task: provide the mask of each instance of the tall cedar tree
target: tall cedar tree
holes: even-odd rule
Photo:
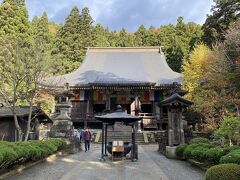
[[[93,31],[93,25],[92,25],[94,21],[93,20],[91,16],[88,8],[86,6],[84,9],[83,7],[80,17],[80,32],[82,39],[82,50],[83,48],[84,52],[86,47],[90,47],[94,46]]]
[[[15,126],[18,133],[18,140],[22,141],[23,132],[19,124],[16,109],[17,106],[22,97],[23,84],[23,80],[26,74],[24,71],[26,69],[22,62],[28,62],[28,57],[29,49],[31,45],[31,31],[30,24],[28,20],[28,13],[24,1],[10,1],[4,0],[0,7],[0,24],[1,22],[0,31],[0,36],[2,48],[1,49],[1,61],[0,65],[1,75],[0,96],[4,99],[7,106],[11,109],[13,113]]]
[[[211,11],[212,11],[212,15],[208,15],[208,16],[205,22],[202,27],[202,28],[204,32],[203,41],[210,46],[210,47],[217,42],[221,41],[221,42],[225,39],[224,35],[226,31],[229,27],[230,23],[235,21],[239,16],[240,18],[240,1],[238,0],[214,0],[215,4],[212,8]]]
[[[109,41],[108,40],[108,36],[109,32],[107,28],[106,30],[103,26],[100,25],[102,24],[97,24],[94,28],[93,33],[94,37],[93,35],[94,39],[94,46],[99,47],[109,47],[110,45]]]
[[[47,44],[51,43],[50,42],[50,34],[48,26],[48,17],[46,12],[44,12],[41,18],[35,17],[33,18],[32,23],[33,33],[34,37],[37,37],[43,39],[41,40]]]
[[[83,40],[81,26],[81,17],[78,9],[75,5],[71,11],[69,16],[66,19],[65,23],[58,31],[56,37],[56,42],[55,44],[56,48],[54,52],[54,53],[60,62],[59,64],[61,64],[59,68],[61,74],[62,73],[68,73],[72,71],[77,68],[82,61],[84,55],[83,48]]]

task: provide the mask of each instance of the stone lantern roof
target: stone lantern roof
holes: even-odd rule
[[[193,104],[193,102],[184,98],[177,93],[176,93],[172,95],[171,96],[164,100],[159,103],[159,106],[172,106],[170,105],[180,106],[187,107]]]
[[[109,113],[105,115],[101,116],[95,116],[95,120],[96,119],[105,123],[115,124],[113,123],[117,122],[123,122],[125,124],[129,124],[142,119],[144,117],[135,116],[128,114],[122,110],[124,109],[119,105],[118,104],[116,112],[112,113]]]

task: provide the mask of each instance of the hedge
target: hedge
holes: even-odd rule
[[[182,159],[184,158],[184,154],[183,156],[184,151],[187,147],[189,145],[185,144],[181,144],[177,146],[176,151],[177,156]]]
[[[240,152],[238,151],[234,151],[230,152],[230,153],[226,155],[221,157],[220,162],[222,164],[230,163],[239,164],[240,166]]]
[[[64,141],[57,139],[50,139],[52,140],[38,141],[17,142],[12,142],[0,141],[0,169],[2,169],[10,167],[14,165],[24,163],[22,162],[31,161],[29,160],[35,161],[43,158],[63,148],[66,144]]]
[[[209,165],[224,164],[229,163],[240,164],[240,147],[238,146],[225,147],[225,148],[218,147],[214,147],[210,144],[206,143],[195,143],[196,144],[188,144],[190,145],[182,144],[178,146],[177,145],[176,153],[179,158],[184,159],[192,159],[199,162],[206,164],[204,165]],[[205,138],[200,138],[202,139],[204,139]],[[195,138],[198,139],[200,139],[199,138]],[[200,141],[196,141],[200,142],[201,140]]]
[[[183,156],[188,159],[192,159],[202,162],[204,159],[204,153],[213,146],[209,145],[211,144],[200,143],[198,144],[191,144],[186,147],[183,153]]]
[[[189,144],[200,144],[198,143],[210,144],[210,140],[206,138],[204,138],[198,137],[200,138],[195,138],[191,139]]]
[[[231,152],[236,150],[240,150],[240,147],[235,145],[233,146],[226,147],[222,150],[224,151],[224,155],[225,155]]]
[[[219,165],[215,165],[208,169],[205,175],[205,179],[208,180],[240,180],[240,165],[234,164],[221,164]]]
[[[224,150],[223,148],[215,147],[217,148],[212,148],[207,150],[204,154],[205,161],[209,163],[210,164],[215,164],[213,165],[219,164],[220,159],[224,154]]]

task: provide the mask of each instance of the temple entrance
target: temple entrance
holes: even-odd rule
[[[152,104],[141,104],[141,112],[144,113],[152,113],[153,112],[152,109]]]
[[[110,111],[113,112],[117,109],[116,108],[117,105],[121,105],[125,112],[126,111],[129,115],[131,112],[131,107],[130,103],[129,103],[125,101],[126,102],[121,102],[115,97],[111,97],[110,100]]]
[[[105,110],[106,110],[106,104],[93,104],[93,112],[94,114],[98,113],[96,114],[101,113]]]

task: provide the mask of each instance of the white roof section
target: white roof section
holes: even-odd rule
[[[161,51],[161,47],[148,47],[134,48],[128,47],[126,48],[120,47],[118,48],[88,48],[86,55],[83,62],[78,69],[71,73],[65,75],[54,77],[54,81],[57,82],[58,86],[62,86],[67,83],[71,86],[81,86],[91,84],[127,84],[156,83],[156,86],[165,85],[176,83],[182,84],[182,74],[175,72],[169,67],[167,63],[164,55]],[[51,77],[47,80],[53,80]]]

